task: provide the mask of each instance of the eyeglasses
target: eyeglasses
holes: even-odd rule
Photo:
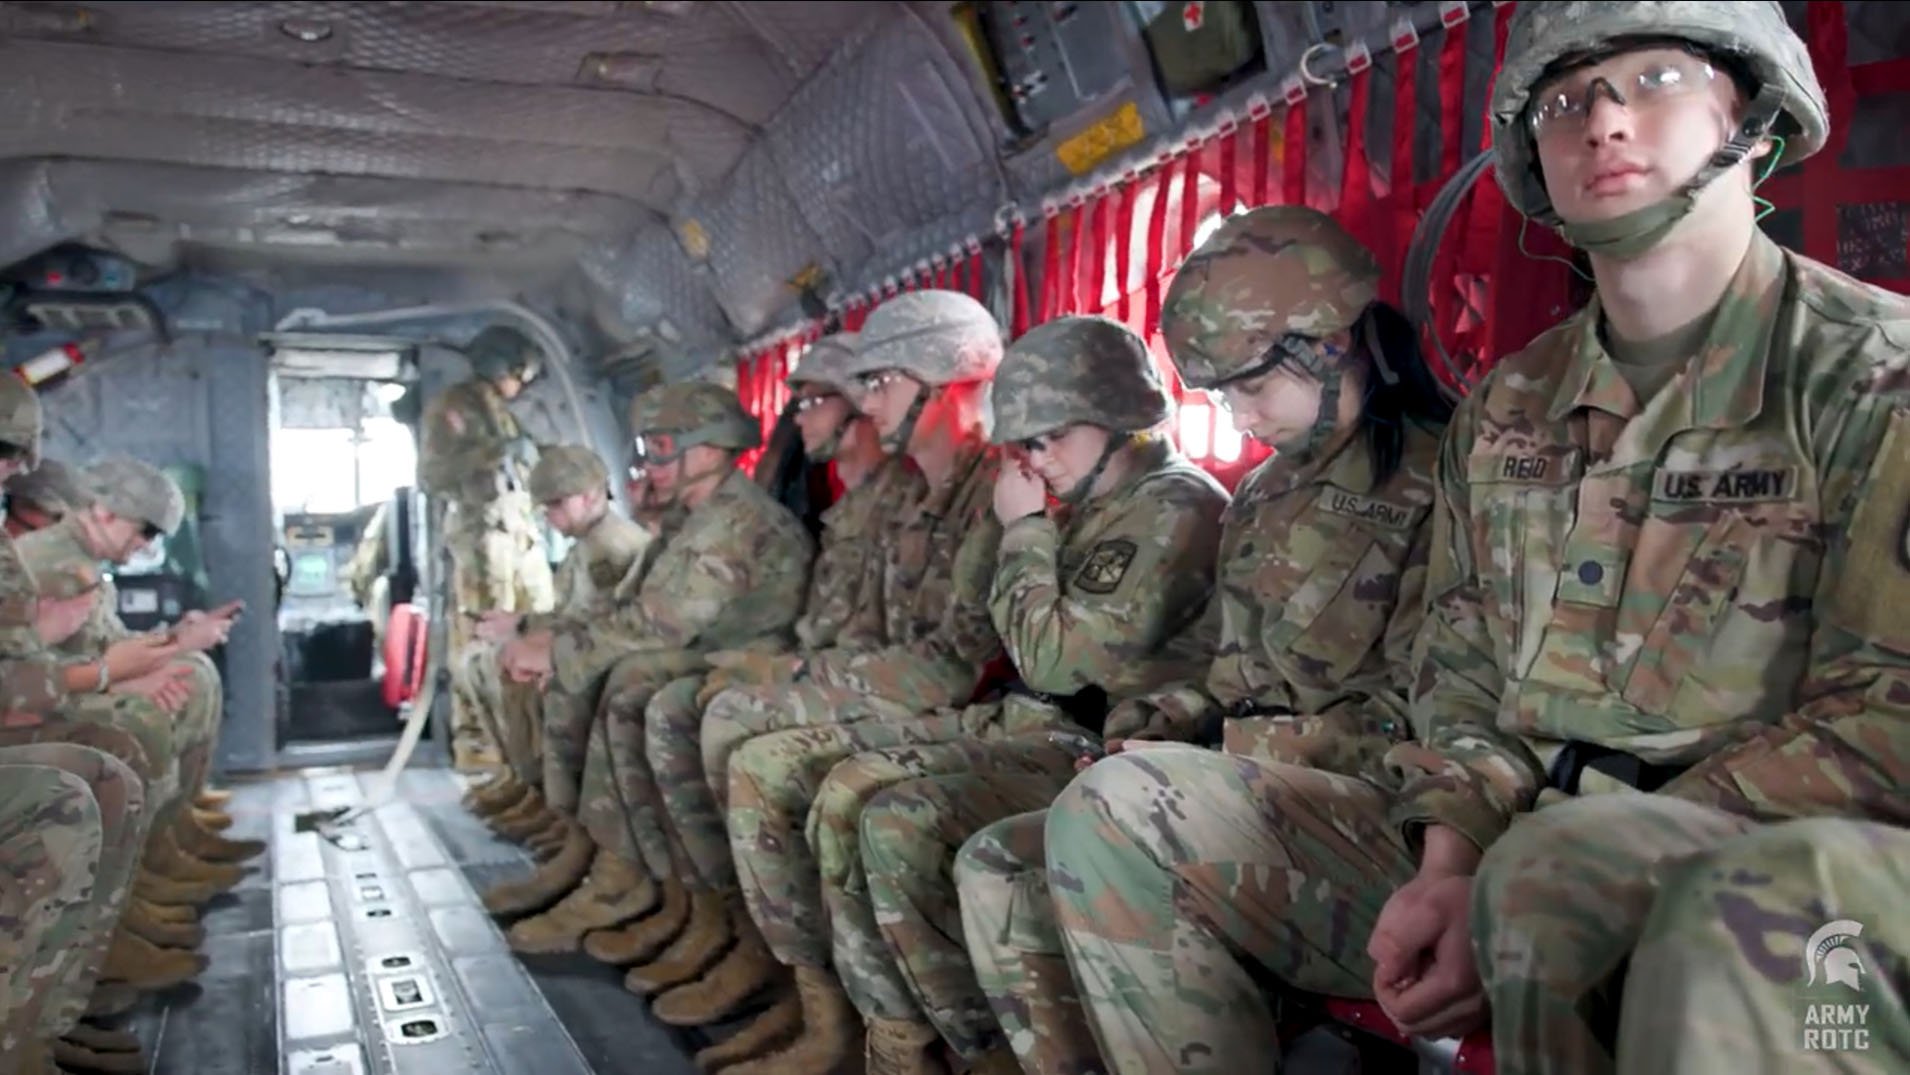
[[[865,394],[873,394],[884,389],[896,383],[907,379],[907,375],[898,370],[889,369],[877,371],[862,375],[860,379],[862,390]]]
[[[1070,431],[1072,427],[1063,428],[1028,437],[1015,442],[1022,452],[1030,454],[1046,451]]]
[[[799,413],[807,412],[842,397],[837,393],[824,393],[826,394],[798,397],[794,402],[795,410]]]
[[[1528,120],[1536,138],[1563,138],[1581,135],[1589,118],[1596,96],[1602,92],[1618,105],[1634,111],[1651,109],[1667,101],[1702,91],[1717,77],[1715,67],[1698,56],[1663,50],[1621,55],[1596,65],[1563,74],[1534,93]]]
[[[655,434],[635,437],[632,442],[632,467],[666,464],[675,461],[682,453],[672,436],[665,434]]]

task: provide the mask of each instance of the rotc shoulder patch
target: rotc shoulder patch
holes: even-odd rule
[[[1094,548],[1076,575],[1075,586],[1085,592],[1103,595],[1113,593],[1120,585],[1136,557],[1138,550],[1134,542],[1124,539],[1112,539],[1102,542]]]

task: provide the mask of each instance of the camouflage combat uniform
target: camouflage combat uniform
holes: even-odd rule
[[[967,939],[990,1000],[1023,1064],[1041,1072],[1266,1070],[1278,1052],[1274,1020],[1249,961],[1297,988],[1360,996],[1366,978],[1341,968],[1360,950],[1379,906],[1321,899],[1316,862],[1370,854],[1378,869],[1409,873],[1411,864],[1368,827],[1346,828],[1338,805],[1383,772],[1382,757],[1407,734],[1407,703],[1432,530],[1437,431],[1407,422],[1398,467],[1381,482],[1366,438],[1340,433],[1325,391],[1314,429],[1245,478],[1228,510],[1210,619],[1218,619],[1218,645],[1204,683],[1158,692],[1121,714],[1147,738],[1204,741],[1225,754],[1174,743],[1135,749],[1094,764],[1056,800],[1045,822],[1046,879],[1040,876],[1042,842],[1029,819],[1013,819],[970,840],[958,865]],[[1253,376],[1274,361],[1298,362],[1326,385],[1338,385],[1340,364],[1320,342],[1356,324],[1374,301],[1379,271],[1371,255],[1328,218],[1311,210],[1275,206],[1233,218],[1183,266],[1168,293],[1162,331],[1185,381],[1206,388]],[[1068,990],[1069,971],[1095,1029],[1091,1039]],[[1042,892],[1051,893],[1056,922],[1047,922]]]
[[[831,933],[834,964],[852,1001],[870,1024],[869,1065],[876,1072],[939,1035],[972,1061],[1000,1038],[964,951],[950,866],[963,840],[988,822],[1046,805],[1070,780],[1077,757],[1095,751],[1108,702],[1186,678],[1202,665],[1166,651],[1167,644],[1197,621],[1210,591],[1225,490],[1165,442],[1145,435],[1168,418],[1167,396],[1143,341],[1120,325],[1096,318],[1064,318],[1038,327],[1011,347],[994,378],[995,443],[1008,444],[1087,422],[1110,432],[1107,455],[1064,499],[1056,517],[1036,513],[1005,528],[989,592],[989,613],[1021,680],[1007,700],[898,724],[844,728],[850,747],[921,743],[857,754],[830,769],[814,795],[805,830],[819,867],[825,916],[797,924]],[[804,770],[762,792],[797,806],[835,751],[802,760]],[[1088,495],[1104,474],[1115,475],[1110,490]]]
[[[16,1063],[41,1044],[62,1036],[82,1015],[128,895],[146,830],[145,801],[139,778],[126,764],[103,751],[73,743],[52,742],[0,748],[0,869],[10,881],[0,905],[0,966],[6,970],[4,1030],[0,1030],[0,1062]],[[0,663],[0,682],[9,678],[12,662]]]
[[[634,599],[617,604],[601,619],[562,618],[554,627],[553,664],[555,675],[545,706],[545,798],[555,810],[575,811],[582,828],[544,873],[554,877],[588,864],[588,874],[552,911],[512,926],[511,941],[519,951],[574,950],[584,933],[642,914],[650,903],[647,876],[637,869],[642,849],[631,824],[643,803],[631,801],[629,775],[641,759],[642,708],[656,689],[702,665],[702,654],[718,649],[787,648],[802,600],[815,545],[798,519],[741,471],[731,468],[705,501],[690,509],[676,532],[667,536],[642,578]],[[656,415],[642,435],[673,438],[679,459],[694,444],[738,453],[760,444],[760,428],[730,390],[708,382],[664,386],[640,408]]]
[[[595,491],[606,494],[604,513],[584,531],[576,535],[554,578],[554,612],[530,612],[520,622],[520,634],[531,634],[565,621],[587,622],[609,615],[617,600],[634,595],[634,585],[654,551],[654,535],[617,513],[608,503],[608,472],[601,460],[588,448],[566,445],[545,449],[528,481],[533,499],[540,505]],[[542,709],[535,685],[510,682],[501,673],[498,646],[474,643],[465,653],[454,685],[466,692],[471,711],[490,728],[517,780],[534,788],[542,784]]]
[[[672,822],[700,876],[711,877],[735,908],[739,928],[760,936],[777,963],[797,968],[805,1033],[784,1050],[753,1063],[774,1071],[828,1070],[848,1045],[843,1032],[854,1015],[827,966],[830,945],[803,825],[811,797],[831,764],[861,750],[960,737],[963,732],[959,711],[926,729],[917,717],[968,702],[1002,646],[988,615],[987,596],[1002,531],[990,508],[1001,461],[998,451],[978,436],[958,447],[947,479],[895,513],[884,537],[880,576],[868,594],[884,611],[883,645],[866,649],[840,645],[808,657],[796,682],[726,690],[712,698],[703,715],[700,759],[653,723],[649,756],[661,779],[669,771],[666,799]],[[892,447],[906,446],[929,393],[953,385],[981,385],[991,378],[1002,354],[999,328],[981,304],[956,292],[927,291],[901,296],[877,309],[863,327],[853,375],[899,370],[922,385],[903,425],[887,439]]]
[[[453,668],[470,641],[470,625],[463,613],[493,610],[513,612],[549,611],[553,600],[551,572],[535,523],[524,466],[517,453],[527,439],[494,381],[512,373],[528,381],[538,368],[531,343],[513,330],[493,325],[474,338],[468,350],[477,376],[449,387],[429,402],[422,417],[419,474],[422,490],[445,505],[443,544],[452,558],[452,607],[446,609],[450,626],[449,646]],[[467,742],[482,743],[482,731],[454,694],[454,727]]]
[[[1747,251],[1671,381],[1642,400],[1603,343],[1598,300],[1506,362],[1464,407],[1439,468],[1446,533],[1428,581],[1434,600],[1416,719],[1425,746],[1396,759],[1405,782],[1391,802],[1387,827],[1409,839],[1420,824],[1446,824],[1486,851],[1473,883],[1473,933],[1501,1072],[1638,1070],[1649,1031],[1670,1013],[1708,1039],[1747,1009],[1775,1068],[1897,1070],[1910,1054],[1900,949],[1886,956],[1887,919],[1904,900],[1903,874],[1859,866],[1865,820],[1903,828],[1910,815],[1910,568],[1904,538],[1910,495],[1910,301],[1785,250],[1752,228]],[[1745,137],[1730,140],[1676,196],[1610,220],[1561,225],[1569,241],[1617,257],[1663,242],[1703,186],[1734,167],[1757,172],[1809,158],[1828,138],[1828,111],[1808,53],[1777,3],[1522,4],[1513,21],[1492,108],[1499,179],[1513,205],[1546,225],[1558,218],[1536,173],[1527,100],[1552,63],[1632,34],[1670,37],[1731,54],[1746,78]],[[1836,951],[1801,951],[1813,931],[1839,918],[1875,924],[1854,950],[1871,958],[1861,990],[1821,988]],[[1642,1047],[1616,1068],[1600,1000],[1648,967],[1663,972],[1642,994],[1657,1004],[1646,1027],[1621,1029],[1619,1039]],[[1808,1052],[1814,1002],[1870,1004],[1867,1050],[1848,1040]],[[1753,1030],[1737,1048],[1678,1069],[1740,1072]],[[1704,919],[1686,945],[1653,943],[1650,932]],[[1725,990],[1703,987],[1749,958],[1758,971]],[[1772,161],[1745,159],[1762,130],[1778,136]],[[1783,823],[1827,816],[1852,823]]]

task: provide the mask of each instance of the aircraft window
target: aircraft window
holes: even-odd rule
[[[274,501],[281,511],[326,514],[351,512],[364,506],[389,501],[399,489],[415,483],[416,451],[412,433],[393,418],[363,418],[362,435],[356,439],[349,428],[306,429],[282,428],[274,432],[273,467]]]

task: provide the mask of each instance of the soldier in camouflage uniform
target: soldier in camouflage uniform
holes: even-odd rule
[[[547,679],[544,794],[554,809],[566,812],[569,833],[559,853],[528,881],[492,891],[486,904],[499,914],[532,909],[563,897],[550,911],[516,923],[509,932],[513,947],[524,952],[574,951],[587,931],[621,924],[656,907],[655,885],[630,856],[622,814],[595,810],[578,817],[577,780],[586,769],[594,737],[602,756],[609,744],[592,732],[607,712],[638,713],[655,689],[701,665],[703,653],[729,648],[786,646],[799,611],[815,545],[796,517],[735,466],[738,454],[761,444],[760,427],[729,388],[695,381],[665,386],[641,398],[640,450],[652,487],[676,500],[686,513],[675,531],[666,534],[633,599],[616,604],[605,617],[562,619],[546,632],[516,640],[506,647],[504,668],[514,677]],[[593,793],[615,793],[605,775],[593,779]],[[595,770],[609,773],[605,755]]]
[[[662,884],[653,908],[629,929],[599,931],[588,938],[587,951],[613,965],[640,963],[661,952],[677,934],[708,917],[695,914],[694,877],[664,824],[656,781],[645,754],[647,710],[659,705],[694,720],[693,700],[706,681],[702,673],[677,678],[657,691],[647,668],[637,690],[628,683],[608,694],[594,734],[585,792],[587,812],[596,812],[592,829],[607,856],[614,856],[627,868]],[[853,357],[855,337],[839,335],[823,339],[807,352],[788,380],[795,392],[796,423],[807,455],[818,464],[835,457],[854,413],[847,394],[853,386],[840,372]],[[801,618],[795,624],[793,640],[800,648],[835,636],[854,604],[855,590],[868,555],[862,531],[845,528],[845,522],[859,527],[870,513],[858,507],[854,515],[828,514],[820,552],[809,577]],[[768,639],[748,651],[722,651],[707,655],[711,663],[760,658],[788,651],[783,639]]]
[[[537,633],[562,616],[588,619],[606,614],[619,596],[621,583],[641,570],[655,540],[648,531],[611,510],[608,469],[593,450],[581,446],[565,445],[544,449],[529,478],[529,491],[553,528],[574,542],[555,575],[558,613],[486,612],[475,629],[481,643],[465,655],[456,684],[467,692],[470,709],[481,716],[502,748],[507,768],[504,775],[473,794],[469,806],[487,820],[516,808],[535,809],[542,802],[541,711],[535,686],[506,680],[498,663],[502,645],[512,637]]]
[[[16,538],[56,523],[75,507],[85,503],[86,495],[77,469],[57,460],[43,459],[34,469],[18,473],[5,482],[7,534]]]
[[[1025,1068],[1038,1072],[1268,1070],[1277,1052],[1273,1019],[1247,961],[1294,987],[1344,994],[1362,985],[1323,959],[1287,957],[1294,936],[1334,945],[1347,932],[1346,907],[1316,904],[1309,876],[1280,868],[1287,851],[1355,854],[1373,837],[1339,830],[1331,807],[1294,817],[1262,803],[1353,786],[1383,775],[1382,758],[1406,736],[1413,640],[1422,621],[1427,558],[1435,537],[1433,469],[1449,407],[1420,357],[1411,325],[1376,297],[1380,271],[1374,257],[1329,217],[1308,208],[1276,206],[1233,217],[1181,267],[1165,300],[1161,331],[1185,383],[1221,398],[1238,426],[1277,451],[1242,482],[1228,511],[1207,631],[1217,641],[1204,678],[1117,705],[1107,723],[1123,749],[1080,775],[1048,812],[1044,838],[1041,818],[1013,818],[972,838],[957,863],[965,935],[990,1002]]]
[[[476,376],[452,386],[430,401],[422,416],[419,474],[422,490],[445,505],[443,538],[452,560],[452,606],[448,608],[452,662],[458,661],[472,637],[469,616],[490,610],[523,613],[550,610],[553,599],[550,566],[535,528],[527,482],[534,448],[508,407],[541,370],[537,346],[516,329],[494,325],[481,331],[465,349]],[[453,727],[455,763],[462,769],[496,760],[497,744],[486,742],[483,729],[454,693]]]
[[[671,819],[702,880],[726,907],[709,932],[685,934],[653,970],[650,984],[659,989],[692,978],[733,931],[761,932],[767,948],[751,943],[725,971],[728,983],[767,979],[778,964],[794,967],[799,999],[772,1010],[747,1032],[752,1053],[764,1053],[801,1020],[801,1034],[786,1047],[736,1070],[829,1071],[861,1047],[861,1023],[829,964],[827,933],[803,934],[800,921],[817,922],[820,896],[808,881],[800,805],[787,814],[789,799],[765,794],[768,785],[802,769],[796,760],[807,755],[819,766],[806,786],[811,793],[832,760],[856,751],[845,726],[911,723],[926,712],[967,703],[1002,646],[988,617],[987,592],[1002,528],[989,510],[1001,463],[982,426],[985,387],[1001,357],[1000,330],[983,306],[959,292],[923,291],[901,296],[878,308],[865,323],[850,374],[863,378],[861,403],[893,450],[906,454],[923,476],[924,492],[892,515],[870,596],[885,615],[880,641],[860,630],[819,653],[735,671],[737,686],[706,687],[699,757],[693,753],[688,727],[668,732],[653,707],[648,758],[666,790]]]
[[[1197,622],[1213,585],[1214,560],[1227,493],[1155,431],[1170,414],[1166,391],[1143,341],[1126,327],[1101,318],[1069,317],[1039,326],[1009,348],[992,384],[995,412],[991,440],[1018,452],[1017,465],[1004,467],[994,494],[994,514],[1005,530],[987,591],[990,615],[1019,676],[1005,700],[903,722],[840,727],[827,745],[799,732],[763,738],[744,748],[731,764],[735,810],[745,786],[768,807],[752,855],[754,880],[772,877],[777,857],[804,873],[769,905],[798,928],[830,933],[835,970],[868,1026],[866,1057],[870,1073],[941,1071],[929,1048],[941,1037],[966,1064],[982,1060],[1000,1038],[963,946],[951,866],[962,841],[989,822],[1045,806],[1067,783],[1079,758],[1099,750],[1098,734],[1110,702],[1186,679],[1206,665],[1168,645]],[[788,772],[747,769],[757,749],[800,739],[801,751],[780,757]],[[802,826],[807,837],[785,838],[773,822],[785,816]],[[805,876],[820,867],[820,887]]]
[[[1662,974],[1644,993],[1687,1027],[1746,1040],[1681,1071],[1737,1071],[1755,1036],[1781,1070],[1898,1071],[1910,1050],[1902,958],[1882,945],[1905,892],[1902,870],[1850,865],[1874,828],[1910,824],[1910,589],[1910,302],[1779,247],[1754,226],[1753,177],[1812,156],[1828,139],[1826,102],[1807,52],[1777,3],[1522,4],[1512,23],[1492,106],[1498,179],[1515,207],[1587,251],[1598,288],[1592,304],[1497,369],[1462,410],[1439,472],[1450,540],[1434,558],[1423,689],[1415,711],[1425,746],[1398,759],[1404,784],[1390,801],[1390,828],[1420,854],[1418,874],[1389,901],[1373,937],[1375,988],[1395,1019],[1414,1033],[1462,1033],[1489,1009],[1501,1072],[1632,1070],[1665,1063],[1672,1042],[1623,1028],[1615,1061],[1608,1003],[1647,966]],[[1868,1006],[1868,1042],[1812,1040],[1819,1000]],[[1874,925],[1849,951],[1812,932],[1839,919]],[[1827,971],[1867,957],[1861,988],[1823,988]],[[1683,945],[1646,947],[1669,926],[1705,922]],[[1727,991],[1703,987],[1738,972]]]

